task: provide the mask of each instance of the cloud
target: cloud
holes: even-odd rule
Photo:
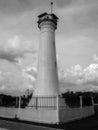
[[[67,76],[63,78],[63,81],[61,79],[61,82],[63,82],[63,87],[64,90],[64,84],[65,86],[65,90],[67,89],[77,91],[77,90],[80,91],[78,90],[83,91],[92,91],[90,90],[94,91],[98,91],[98,79],[97,81],[98,77],[98,64],[91,64],[87,67],[83,69],[79,64],[77,65],[76,65],[72,67],[69,69],[68,68],[66,72],[65,70],[66,75]]]
[[[77,77],[77,82],[79,78],[82,82],[83,82],[95,80],[98,76],[98,64],[90,64],[89,66],[83,69],[80,65],[75,65],[74,67],[70,67],[72,68],[67,70],[67,75],[73,77]]]
[[[32,66],[31,67],[27,67],[27,68],[22,70],[23,76],[28,78],[34,82],[36,81],[37,74],[37,70],[36,67]]]
[[[20,68],[16,65],[11,63],[11,62],[6,61],[4,62],[0,62],[0,93],[4,93],[14,95],[24,94],[24,92],[28,89],[33,90],[35,82],[35,78],[33,74],[31,74],[33,75],[29,74],[29,70],[28,69],[24,71],[25,70]]]
[[[13,95],[16,94],[16,95],[19,94],[24,93],[28,88],[32,90],[36,87],[37,70],[35,66],[27,66],[23,69],[15,67],[14,65],[6,61],[5,62],[7,66],[8,67],[2,66],[4,63],[1,64],[1,66],[0,70],[3,70],[0,73],[0,92],[9,93]],[[62,74],[62,70],[61,72],[59,68],[59,70],[61,74],[59,78],[59,84],[61,92],[61,93],[67,91],[98,91],[98,64],[90,64],[88,67],[84,68],[83,68],[78,64],[66,70],[65,73],[63,70],[63,76]]]
[[[70,70],[66,70],[69,71],[69,74],[70,72],[72,76],[79,76],[83,75],[83,71],[82,67],[78,64],[79,65],[75,65],[73,68],[72,66]]]
[[[34,54],[35,53],[35,49],[33,48],[32,41],[23,40],[23,39],[16,35],[16,36],[13,37],[9,39],[8,38],[8,42],[4,44],[1,44],[0,53],[0,57],[1,59],[5,59],[12,62],[17,62],[18,60],[18,58],[23,58],[26,53],[30,53]]]

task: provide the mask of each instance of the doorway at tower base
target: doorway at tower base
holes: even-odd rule
[[[89,116],[94,115],[94,108],[93,106],[85,107],[84,106],[81,110],[81,107],[77,108],[71,108],[68,106],[66,104],[62,97],[58,96],[52,96],[50,97],[32,97],[32,98],[28,106],[24,109],[20,109],[20,115],[19,113],[18,118],[21,120],[25,120],[34,122],[47,123],[52,124],[68,122],[83,118],[85,118]]]

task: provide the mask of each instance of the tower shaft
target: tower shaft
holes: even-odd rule
[[[39,22],[40,34],[40,42],[39,49],[38,66],[38,72],[36,88],[34,92],[34,95],[39,96],[45,96],[58,95],[59,93],[58,81],[57,68],[56,54],[55,41],[55,35],[56,23],[53,22],[53,17],[51,15],[47,15],[47,17],[43,17],[45,18],[40,22],[40,20],[37,22]]]

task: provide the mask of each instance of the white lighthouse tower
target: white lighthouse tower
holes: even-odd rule
[[[39,47],[38,64],[38,71],[36,84],[34,92],[31,100],[28,106],[31,107],[35,108],[36,111],[33,111],[35,115],[34,118],[37,121],[51,123],[49,122],[54,123],[59,122],[59,107],[61,106],[65,106],[65,104],[64,100],[59,97],[60,93],[59,86],[57,68],[56,52],[55,41],[55,31],[57,28],[58,17],[54,14],[53,15],[52,10],[50,14],[46,13],[46,12],[38,16],[38,27],[40,30],[40,43]]]
[[[34,92],[34,96],[54,96],[59,94],[58,80],[57,69],[56,53],[55,42],[55,30],[57,27],[57,22],[58,18],[55,16],[57,15],[44,13],[38,16],[39,19],[38,22],[38,26],[40,30],[40,43],[39,50],[38,67],[38,72],[36,88]]]

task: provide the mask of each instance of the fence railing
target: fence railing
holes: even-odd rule
[[[35,97],[33,96],[29,99],[24,98],[20,97],[15,98],[17,99],[13,98],[12,99],[10,98],[1,98],[0,103],[0,107],[8,107],[23,108],[29,107],[30,108],[37,108],[35,109],[41,108],[56,109],[59,107],[60,108],[65,108],[65,106],[67,106],[71,108],[77,108],[81,107],[82,109],[82,107],[91,106],[93,105],[93,99],[91,97],[87,98],[86,96],[86,98],[81,96],[76,97],[74,96],[66,96],[64,97],[60,95],[56,95],[58,96],[37,96]],[[63,101],[65,101],[65,105],[64,103],[60,103],[59,104],[59,100],[61,102],[61,101],[63,97]]]
[[[54,96],[49,97],[51,96],[47,97],[32,97],[32,98],[29,105],[28,106],[28,107],[37,108],[35,109],[40,108],[47,108],[56,109],[57,107],[57,98],[58,97]]]

